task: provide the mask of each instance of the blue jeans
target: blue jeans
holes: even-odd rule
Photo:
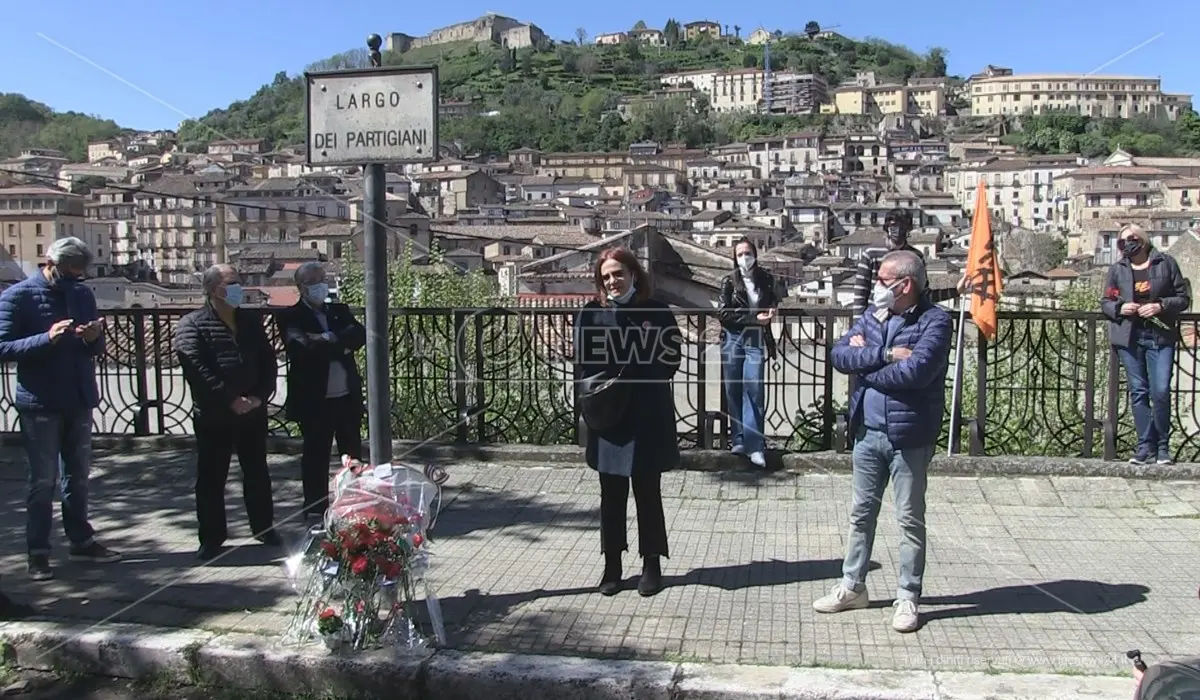
[[[763,330],[751,328],[738,333],[723,330],[721,348],[724,386],[727,402],[727,409],[731,424],[731,445],[748,453],[765,451],[764,425],[765,357]]]
[[[30,555],[48,555],[51,550],[50,542],[56,481],[61,493],[61,510],[65,533],[72,546],[83,548],[94,542],[94,531],[88,520],[88,483],[91,455],[92,413],[90,409],[76,411],[62,412],[35,410],[18,410],[20,429],[29,466],[29,486],[27,498],[27,550]]]
[[[900,564],[897,598],[918,602],[921,595],[926,556],[926,505],[927,471],[936,446],[896,450],[884,432],[860,428],[853,452],[853,501],[848,551],[843,566],[843,587],[856,591],[864,590],[874,542],[878,516],[889,477],[893,485],[897,522],[901,533]]]
[[[1135,332],[1129,348],[1116,348],[1126,371],[1131,409],[1138,438],[1136,456],[1143,458],[1169,459],[1171,455],[1169,440],[1171,424],[1170,387],[1174,366],[1174,345],[1159,345],[1152,334],[1145,332],[1139,333]]]

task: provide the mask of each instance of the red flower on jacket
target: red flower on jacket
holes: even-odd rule
[[[1106,290],[1106,297],[1111,300],[1118,300],[1120,297],[1120,292],[1118,288],[1113,287]]]

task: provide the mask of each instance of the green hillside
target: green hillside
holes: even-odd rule
[[[73,161],[86,161],[87,147],[88,142],[110,138],[122,133],[122,129],[113,121],[74,112],[56,112],[46,105],[28,99],[20,94],[0,93],[0,156],[5,158],[17,155],[22,148],[38,147],[60,149]]]
[[[621,96],[643,94],[659,87],[661,74],[693,69],[754,67],[763,64],[763,46],[749,46],[735,38],[712,39],[706,36],[690,42],[671,40],[669,47],[651,48],[632,43],[612,48],[574,42],[533,49],[512,50],[469,41],[432,46],[384,56],[385,65],[438,65],[443,101],[475,101],[481,111],[495,111],[499,114],[443,120],[442,142],[457,142],[465,151],[498,154],[521,145],[549,150],[603,150],[621,148],[636,140],[680,141],[696,146],[811,126],[821,126],[828,120],[818,117],[718,116],[695,112],[682,103],[665,102],[625,123],[612,112]],[[884,81],[945,74],[945,50],[933,49],[924,57],[906,48],[875,39],[813,38],[801,35],[779,37],[771,46],[772,67],[820,73],[833,85],[861,71],[872,70]],[[280,74],[252,97],[180,125],[181,142],[199,145],[215,138],[267,138],[280,145],[303,142],[303,77]],[[366,50],[355,50],[312,65],[311,70],[365,67]],[[669,38],[678,36],[678,24],[672,20],[663,31]]]

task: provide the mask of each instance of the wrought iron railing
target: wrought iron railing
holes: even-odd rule
[[[390,328],[393,433],[396,438],[488,443],[574,444],[578,439],[570,366],[572,309],[397,309],[391,313]],[[1117,458],[1129,454],[1136,440],[1119,360],[1106,341],[1107,321],[1097,313],[1002,313],[999,336],[994,343],[980,343],[972,323],[965,334],[958,449],[974,454]],[[766,386],[766,431],[771,446],[794,451],[844,449],[849,381],[831,367],[828,352],[850,322],[847,310],[782,310],[775,326],[779,354],[768,363]],[[107,312],[107,349],[96,369],[102,402],[94,416],[97,434],[190,434],[190,396],[172,349],[172,334],[182,311],[133,309]],[[684,360],[674,382],[680,443],[685,447],[723,447],[729,425],[721,383],[720,330],[712,311],[677,315],[685,337]],[[1176,352],[1172,399],[1172,446],[1177,460],[1200,461],[1196,340],[1200,314],[1190,314],[1182,320],[1183,338]],[[264,321],[279,352],[280,377],[272,405],[271,430],[277,435],[296,435],[297,429],[282,416],[287,361],[272,313],[266,311]],[[0,406],[0,430],[16,432],[15,367],[6,363]],[[952,351],[941,448],[949,443],[950,384],[956,356]]]

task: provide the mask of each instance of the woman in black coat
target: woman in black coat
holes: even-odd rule
[[[662,590],[661,558],[669,555],[660,484],[662,473],[678,466],[680,457],[671,379],[680,366],[682,337],[673,313],[667,305],[653,298],[650,277],[628,249],[615,248],[602,251],[593,274],[599,299],[586,305],[577,317],[574,331],[575,369],[586,436],[586,461],[599,475],[601,491],[601,544],[606,564],[599,589],[603,595],[615,595],[622,587],[622,554],[628,548],[626,509],[631,482],[637,507],[639,550],[644,562],[638,592],[649,597]],[[606,389],[593,393],[589,379],[597,376],[617,380]]]
[[[1170,256],[1153,248],[1144,229],[1136,225],[1128,225],[1120,232],[1117,243],[1122,257],[1109,268],[1101,309],[1110,321],[1110,340],[1126,369],[1131,406],[1138,442],[1131,463],[1138,465],[1153,463],[1168,465],[1172,463],[1170,444],[1171,414],[1170,393],[1175,364],[1174,351],[1179,340],[1178,315],[1187,311],[1191,303],[1189,286],[1175,260]]]

